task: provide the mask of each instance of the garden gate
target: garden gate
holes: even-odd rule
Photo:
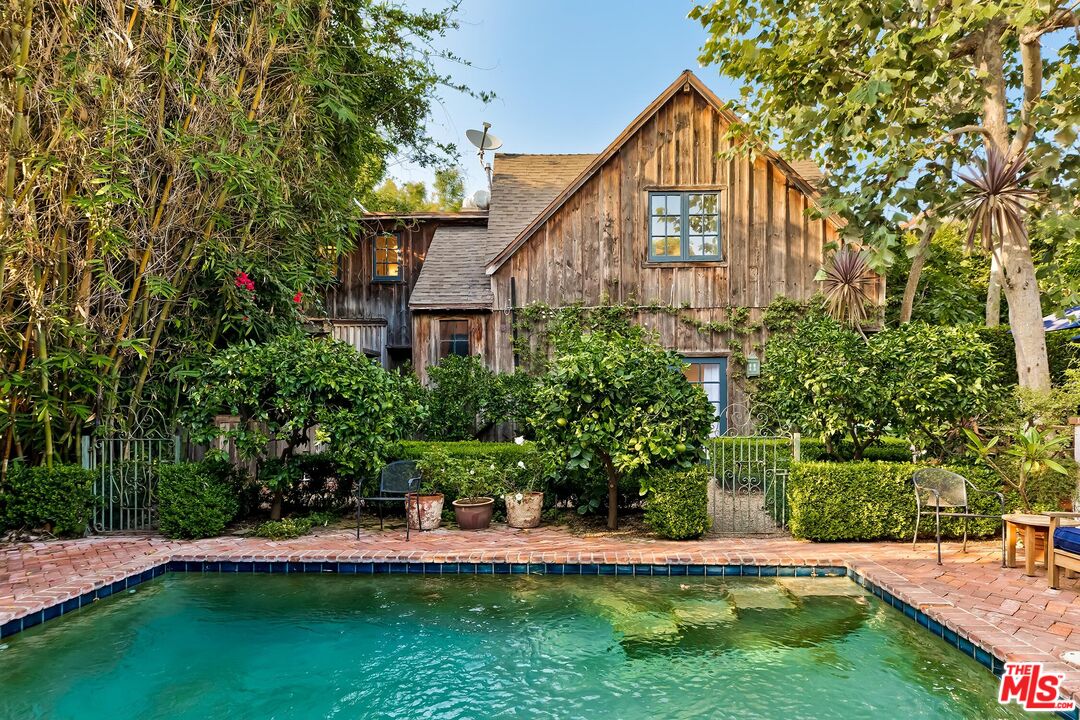
[[[179,435],[171,437],[127,437],[95,438],[84,435],[82,446],[82,466],[95,472],[93,491],[95,502],[91,529],[97,532],[150,530],[157,524],[156,501],[157,468],[160,463],[180,462],[181,456],[181,443]]]
[[[725,433],[713,439],[708,459],[711,477],[708,500],[713,533],[725,535],[771,535],[785,532],[787,523],[786,484],[794,447],[792,435],[776,432],[777,424],[767,410],[735,405],[726,408],[727,428]]]

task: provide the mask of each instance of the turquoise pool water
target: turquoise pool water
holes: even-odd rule
[[[992,718],[1021,716],[995,703],[996,680],[989,672],[845,579],[655,578],[488,576],[187,575],[177,572],[5,640],[0,655],[0,718],[495,718]]]

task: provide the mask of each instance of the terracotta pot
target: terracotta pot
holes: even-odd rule
[[[454,510],[457,523],[462,530],[476,530],[485,529],[489,527],[494,507],[494,498],[486,497],[474,497],[470,498],[464,498],[453,501]]]
[[[431,494],[422,494],[410,493],[406,496],[407,502],[407,515],[409,528],[413,530],[434,530],[440,526],[445,496],[441,493]]]
[[[504,498],[507,508],[507,523],[510,527],[519,528],[533,528],[539,526],[543,504],[543,492],[526,492],[518,494],[506,494]],[[520,494],[521,500],[516,499]]]

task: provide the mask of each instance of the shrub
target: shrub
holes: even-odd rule
[[[355,481],[346,473],[340,473],[334,456],[329,453],[307,453],[294,456],[291,461],[299,473],[298,478],[286,489],[285,506],[297,509],[337,511],[349,506],[355,494]]]
[[[848,463],[802,462],[794,465],[788,480],[787,493],[790,532],[796,537],[819,541],[856,540],[910,540],[915,526],[916,508],[912,475],[921,466],[913,463],[876,462],[865,461]],[[984,469],[968,466],[947,468],[967,477],[981,489],[1000,490],[999,483]],[[1001,511],[995,496],[971,493],[972,512],[997,515]],[[972,536],[988,535],[1000,532],[1000,524],[991,520],[970,520],[969,530]],[[943,535],[958,536],[962,529],[961,519],[942,520]],[[933,533],[933,517],[923,516],[919,531]],[[1015,507],[1016,497],[1007,497],[1007,507]]]
[[[487,368],[479,357],[447,356],[437,365],[429,366],[428,371],[432,386],[426,398],[426,419],[423,427],[424,435],[442,440],[457,441],[475,439],[492,427],[509,421],[522,428],[531,408],[533,378],[526,373],[498,374]]]
[[[159,470],[158,497],[159,529],[168,537],[193,539],[218,535],[237,514],[239,507],[236,489],[213,465],[202,463],[182,463],[161,466]]]
[[[307,534],[314,527],[311,518],[303,517],[301,518],[286,518],[276,521],[267,521],[258,525],[253,532],[254,536],[276,540],[296,538]]]
[[[671,469],[652,474],[649,479],[650,490],[645,505],[645,522],[648,527],[664,538],[679,540],[699,537],[709,529],[710,523],[707,505],[707,491],[710,475],[707,467],[699,465],[689,469]]]
[[[1071,368],[1080,367],[1080,342],[1073,341],[1074,333],[1066,331],[1046,333],[1047,357],[1053,384],[1059,384],[1065,381],[1065,371]],[[980,337],[992,347],[995,358],[1000,365],[999,376],[1003,384],[1014,385],[1018,382],[1015,353],[1015,344],[1008,326],[977,327]]]
[[[499,500],[502,494],[514,490],[532,489],[546,491],[547,470],[534,444],[466,442],[449,443],[405,442],[400,444],[400,459],[415,459],[423,476],[425,490],[444,493],[447,508],[456,499],[464,497],[489,496]]]
[[[82,536],[91,520],[94,503],[92,492],[95,473],[76,465],[55,465],[51,467],[27,467],[22,462],[10,465],[0,508],[0,525],[12,528],[48,528],[52,533],[62,536]]]

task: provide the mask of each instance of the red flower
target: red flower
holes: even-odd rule
[[[303,295],[302,291],[297,291],[293,298],[293,302],[298,304],[302,302],[303,296]]]
[[[254,292],[255,288],[253,280],[247,275],[245,271],[240,271],[235,278],[235,286],[249,291]]]

